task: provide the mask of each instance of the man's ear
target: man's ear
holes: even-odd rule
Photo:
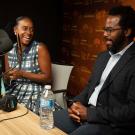
[[[132,31],[131,28],[127,28],[129,29],[125,30],[125,36],[128,37],[130,36]]]

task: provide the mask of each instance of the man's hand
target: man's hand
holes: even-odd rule
[[[69,115],[72,119],[79,123],[82,121],[86,121],[87,119],[87,108],[79,102],[74,102],[76,103],[73,103],[71,107],[68,109]]]

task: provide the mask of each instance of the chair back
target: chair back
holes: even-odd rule
[[[52,89],[55,95],[56,102],[63,108],[67,108],[66,100],[65,97],[67,89],[67,87],[70,75],[73,68],[73,66],[68,65],[52,64]]]
[[[67,89],[67,87],[70,75],[73,68],[73,66],[67,65],[52,64],[52,81],[53,79],[52,87],[53,91],[59,91],[57,90]]]

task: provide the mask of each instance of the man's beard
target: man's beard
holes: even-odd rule
[[[117,38],[114,42],[112,40],[112,45],[109,49],[109,51],[110,51],[114,54],[122,50],[124,47],[126,40],[126,39],[125,35],[122,35],[122,34],[118,37]]]

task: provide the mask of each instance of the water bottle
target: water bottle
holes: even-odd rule
[[[54,120],[53,116],[54,106],[54,95],[51,89],[51,85],[45,85],[43,93],[41,94],[40,101],[40,124],[42,128],[47,129],[52,129],[54,126]]]

